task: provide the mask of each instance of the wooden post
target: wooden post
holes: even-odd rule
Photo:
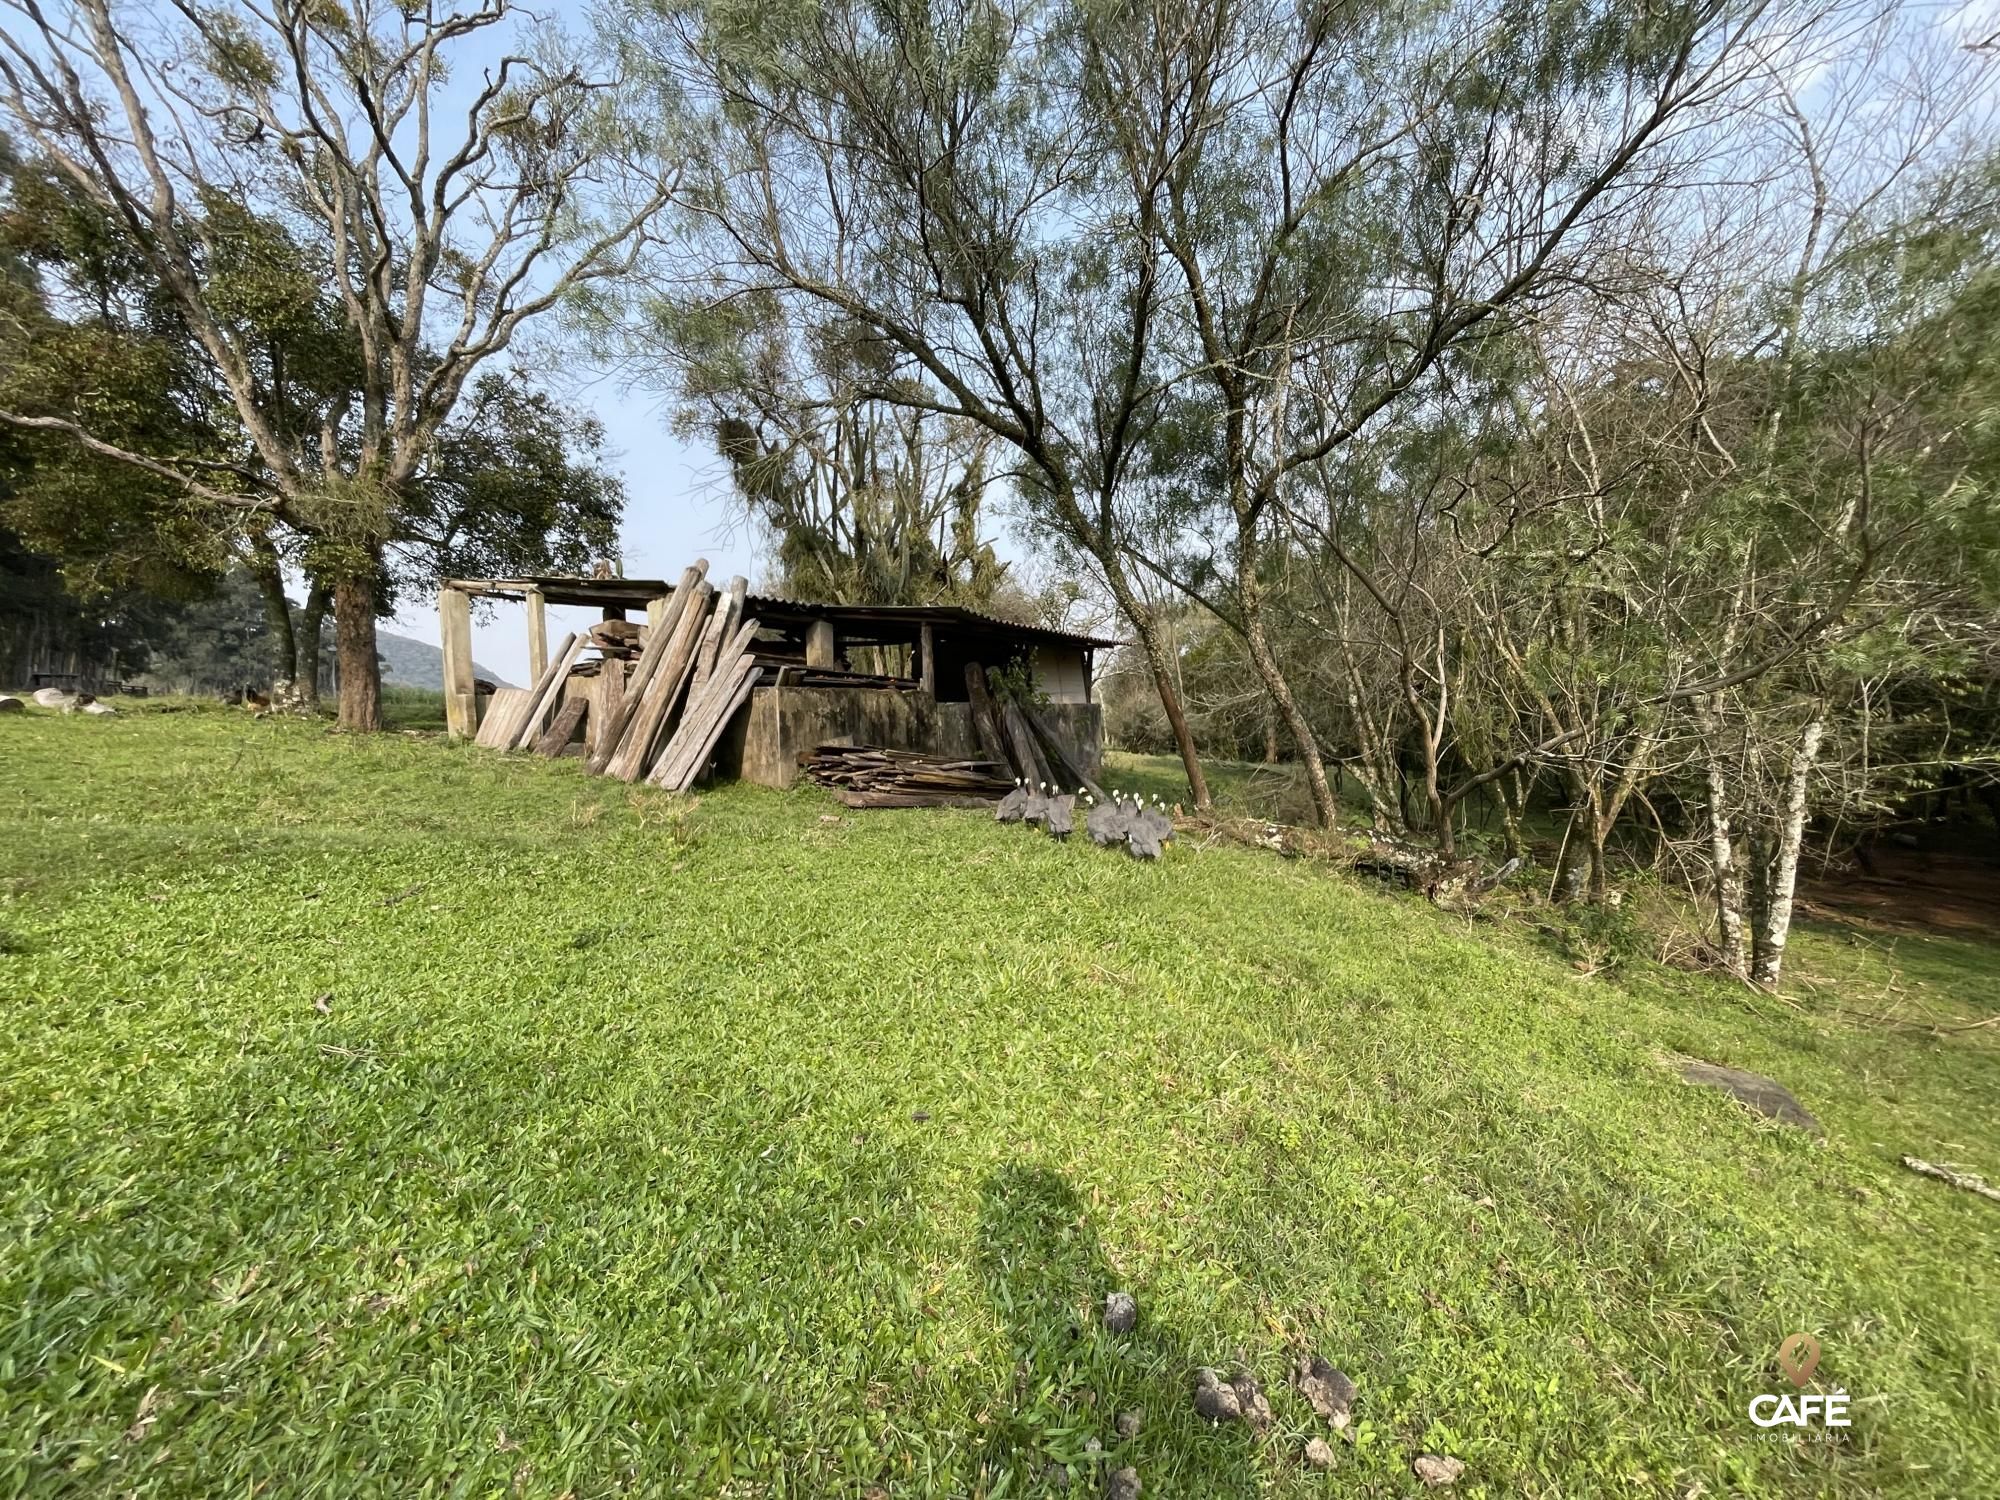
[[[472,737],[477,731],[477,705],[474,685],[470,627],[469,596],[461,589],[446,587],[439,594],[445,705],[448,737],[458,739]]]
[[[547,632],[545,595],[538,589],[530,589],[526,596],[528,620],[529,679],[531,683],[538,681],[546,670],[549,656],[549,645]]]
[[[924,621],[920,627],[920,641],[921,659],[919,671],[921,689],[924,697],[935,703],[936,697],[936,683],[934,659],[935,636],[932,624]]]
[[[810,667],[831,667],[835,665],[835,636],[831,621],[817,620],[812,623],[806,634],[806,665]]]

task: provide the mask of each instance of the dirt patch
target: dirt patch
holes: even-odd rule
[[[1986,938],[2000,930],[2000,864],[1984,855],[1878,847],[1870,855],[1871,870],[1803,872],[1799,892],[1809,914],[1860,922],[1893,930],[1938,932]]]

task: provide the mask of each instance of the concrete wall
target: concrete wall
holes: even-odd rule
[[[719,773],[778,788],[790,786],[798,776],[797,753],[823,744],[840,743],[917,750],[950,757],[974,758],[981,755],[969,703],[931,703],[916,692],[869,688],[759,687],[724,736],[717,750]],[[1054,703],[1041,713],[1045,722],[1094,779],[1101,773],[1102,725],[1100,708],[1091,704]]]

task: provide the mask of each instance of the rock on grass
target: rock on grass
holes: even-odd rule
[[[1196,1372],[1194,1403],[1197,1413],[1212,1423],[1242,1420],[1243,1413],[1237,1393],[1229,1384],[1224,1383],[1214,1369],[1203,1367]]]
[[[1254,1430],[1261,1431],[1270,1426],[1273,1419],[1272,1407],[1252,1373],[1241,1371],[1231,1377],[1230,1386],[1237,1398],[1243,1421]]]
[[[1115,1291],[1106,1296],[1103,1317],[1104,1326],[1109,1332],[1122,1335],[1131,1332],[1136,1323],[1137,1311],[1136,1299],[1129,1292]]]
[[[1110,1473],[1105,1492],[1108,1500],[1139,1500],[1142,1486],[1136,1469],[1129,1466]]]
[[[1333,1449],[1323,1438],[1315,1437],[1307,1443],[1304,1453],[1304,1459],[1307,1466],[1313,1470],[1322,1471],[1332,1470],[1335,1463],[1335,1454]]]
[[[1452,1457],[1432,1455],[1422,1455],[1415,1460],[1412,1467],[1418,1478],[1428,1487],[1437,1488],[1453,1485],[1463,1474],[1465,1466],[1462,1461]]]
[[[1321,1356],[1303,1354],[1295,1362],[1293,1380],[1296,1387],[1318,1415],[1339,1430],[1345,1429],[1349,1423],[1352,1403],[1357,1393],[1355,1385],[1348,1376]]]

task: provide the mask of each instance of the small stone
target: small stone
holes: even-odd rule
[[[1323,1438],[1315,1437],[1306,1446],[1304,1456],[1307,1466],[1315,1470],[1324,1471],[1332,1469],[1335,1463],[1335,1452]]]
[[[1141,1482],[1136,1468],[1127,1466],[1112,1473],[1108,1479],[1106,1489],[1107,1500],[1139,1500],[1141,1493]]]
[[[1268,1427],[1273,1419],[1272,1409],[1254,1376],[1245,1370],[1231,1377],[1230,1385],[1238,1400],[1243,1421],[1254,1430],[1261,1431]]]
[[[1135,1408],[1118,1414],[1115,1425],[1120,1438],[1128,1440],[1134,1438],[1142,1431],[1144,1423],[1144,1409]]]
[[[1465,1466],[1462,1461],[1452,1457],[1425,1455],[1414,1460],[1413,1470],[1426,1486],[1436,1488],[1452,1485],[1463,1475]]]
[[[1197,1413],[1210,1422],[1217,1423],[1240,1420],[1244,1414],[1237,1393],[1230,1385],[1223,1383],[1215,1370],[1205,1367],[1197,1370],[1194,1403]]]
[[[910,1117],[913,1122],[920,1123],[928,1122],[931,1118],[930,1112],[919,1109],[912,1111]]]
[[[1046,1466],[1045,1477],[1051,1487],[1060,1490],[1066,1490],[1072,1482],[1068,1466],[1056,1461],[1052,1461]]]
[[[1093,1436],[1085,1442],[1084,1448],[1085,1454],[1094,1456],[1102,1452],[1103,1446],[1101,1440]]]
[[[1293,1383],[1319,1416],[1332,1423],[1336,1430],[1344,1430],[1350,1421],[1351,1406],[1357,1389],[1348,1376],[1321,1356],[1300,1356],[1294,1363]]]
[[[334,995],[331,990],[320,994],[313,1000],[312,1007],[318,1013],[324,1015],[330,1014]]]
[[[1103,1318],[1105,1328],[1112,1333],[1121,1335],[1131,1332],[1136,1325],[1137,1309],[1136,1299],[1129,1292],[1115,1291],[1106,1296]]]

